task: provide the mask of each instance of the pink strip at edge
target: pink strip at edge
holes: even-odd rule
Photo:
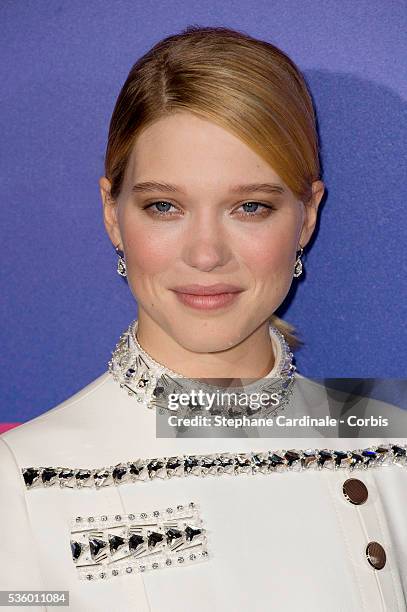
[[[19,425],[21,424],[19,423],[0,423],[0,434],[5,432],[6,431]]]

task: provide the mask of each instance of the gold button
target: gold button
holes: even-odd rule
[[[370,541],[366,548],[366,556],[368,561],[372,567],[379,570],[383,568],[386,562],[386,554],[384,549],[378,542]]]
[[[359,505],[365,503],[368,497],[368,490],[365,484],[360,480],[355,478],[351,478],[346,480],[343,484],[343,493],[346,499],[353,504]]]

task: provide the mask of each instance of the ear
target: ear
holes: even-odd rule
[[[325,191],[325,187],[323,181],[317,180],[312,183],[312,195],[309,201],[305,203],[305,217],[299,241],[299,245],[303,247],[308,243],[314,231],[317,219],[318,208]]]
[[[111,182],[105,177],[101,177],[99,180],[99,185],[103,208],[103,218],[106,230],[114,247],[119,245],[122,250],[123,245],[118,222],[118,203],[111,196]]]

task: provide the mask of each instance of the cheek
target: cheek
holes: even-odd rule
[[[279,231],[281,232],[268,232],[263,235],[258,235],[255,240],[241,242],[239,246],[239,251],[241,260],[252,272],[255,277],[272,280],[277,276],[284,275],[289,272],[293,263],[292,261],[295,244],[291,232]]]
[[[141,226],[139,227],[129,228],[125,235],[126,255],[126,261],[131,275],[133,271],[138,274],[157,274],[169,269],[175,259],[177,250],[177,244],[172,241],[158,240]]]

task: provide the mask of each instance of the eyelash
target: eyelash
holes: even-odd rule
[[[271,211],[266,213],[266,216],[269,216],[274,209],[275,211],[275,207],[271,205],[267,205],[260,202],[254,201],[246,201],[241,206],[248,204],[254,204],[263,207],[263,210],[267,209]],[[165,212],[154,210],[151,214],[158,217],[168,216],[172,216],[175,214],[168,211]],[[158,204],[170,204],[171,206],[175,206],[169,202],[165,201],[157,201],[150,204],[143,209],[145,210],[149,209]],[[258,217],[265,216],[262,214],[257,214],[250,212],[245,211],[242,215],[244,217]]]

